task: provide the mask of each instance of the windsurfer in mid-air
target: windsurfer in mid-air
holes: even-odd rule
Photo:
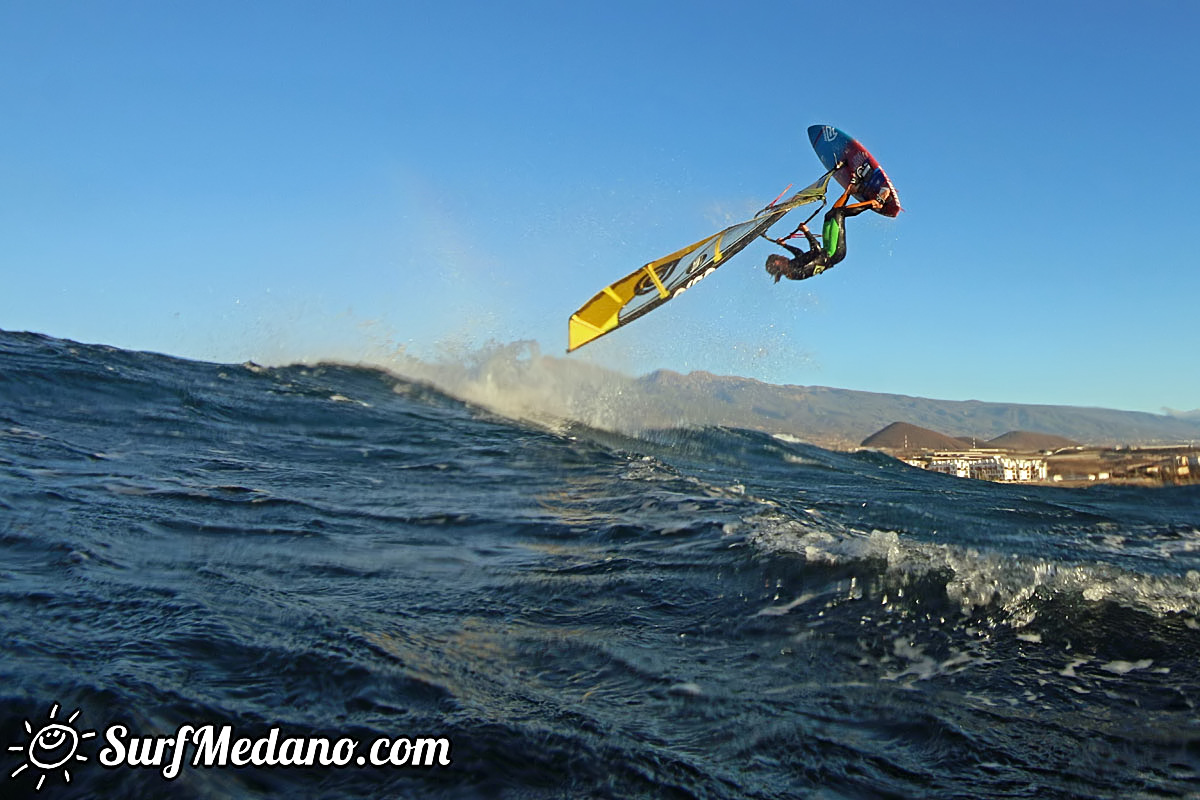
[[[846,204],[858,182],[856,177],[846,188],[844,192],[825,216],[821,243],[809,230],[803,222],[788,236],[773,241],[790,251],[793,255],[791,259],[781,254],[772,254],[766,260],[766,270],[777,282],[783,277],[793,280],[802,280],[812,277],[841,262],[846,254],[845,219],[859,214],[869,209],[881,209],[890,194],[890,189],[884,188],[878,197],[869,201],[852,204]],[[809,251],[804,251],[785,243],[801,232],[809,242]]]

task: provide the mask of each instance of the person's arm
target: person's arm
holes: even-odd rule
[[[798,230],[803,233],[810,246],[810,249],[815,249],[819,248],[820,244],[814,235],[810,231],[805,223],[801,223]]]

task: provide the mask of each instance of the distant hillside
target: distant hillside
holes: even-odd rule
[[[955,438],[927,429],[903,422],[895,422],[860,442],[863,447],[893,450],[960,450],[968,445],[961,439]]]
[[[1037,431],[1092,445],[1175,443],[1200,441],[1200,419],[1086,407],[1011,404],[975,401],[949,401],[821,387],[769,384],[750,379],[699,372],[684,374],[661,370],[631,381],[614,411],[647,427],[678,425],[723,425],[790,434],[824,446],[851,448],[897,420],[932,431],[939,431],[983,442],[1013,431]]]
[[[931,430],[903,422],[895,422],[868,437],[861,442],[862,447],[890,450],[960,450],[966,448],[990,448],[1021,452],[1036,452],[1077,447],[1079,443],[1061,436],[1027,431],[1013,431],[986,441],[971,437],[953,437]]]
[[[1078,447],[1080,443],[1061,436],[1036,432],[1022,431],[1013,431],[991,440],[986,443],[985,447],[1024,452],[1035,452],[1047,450],[1055,450],[1063,448]]]

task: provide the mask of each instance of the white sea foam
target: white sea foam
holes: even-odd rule
[[[1135,662],[1120,660],[1115,660],[1101,665],[1100,669],[1120,675],[1124,675],[1134,671],[1149,669],[1153,664],[1153,659],[1142,659]]]
[[[1190,571],[1181,576],[1140,574],[1102,563],[1068,563],[1045,558],[1024,558],[957,545],[925,542],[887,530],[858,530],[813,517],[800,518],[772,509],[749,518],[749,541],[766,551],[801,554],[810,562],[834,565],[868,560],[883,564],[886,572],[903,585],[904,579],[936,573],[946,573],[945,593],[966,615],[985,608],[1002,608],[1006,623],[1020,629],[1036,620],[1035,596],[1078,596],[1093,602],[1107,601],[1160,616],[1181,613],[1191,617],[1200,616],[1200,572]]]

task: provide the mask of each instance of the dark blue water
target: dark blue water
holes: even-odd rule
[[[0,697],[0,796],[552,798],[1200,797],[1200,487],[1055,489],[972,482],[914,470],[880,455],[836,453],[742,429],[662,430],[632,438],[571,425],[550,429],[506,420],[432,388],[379,371],[339,366],[270,368],[199,363],[5,332],[0,335]],[[98,762],[106,731],[119,724],[138,737],[171,736],[184,725],[232,726],[233,736],[353,739],[440,737],[451,743],[449,767],[185,767],[169,782],[159,766],[105,768]],[[32,761],[35,733],[77,710],[72,729],[97,731],[63,768]]]

